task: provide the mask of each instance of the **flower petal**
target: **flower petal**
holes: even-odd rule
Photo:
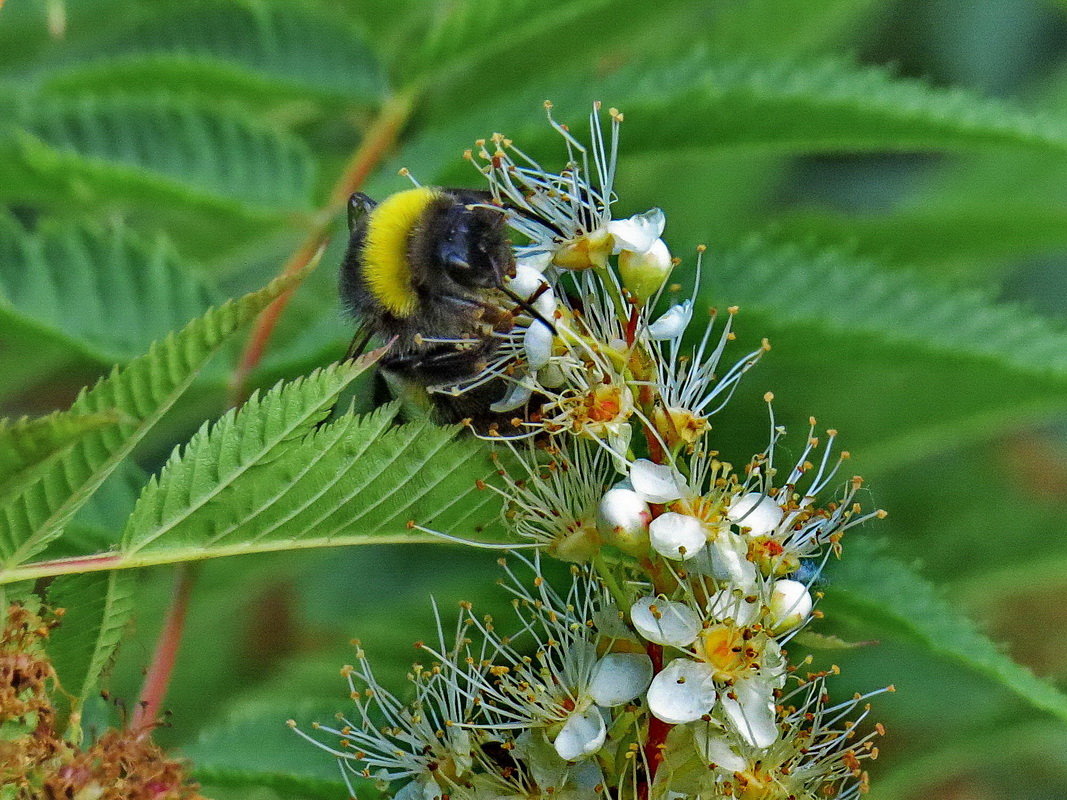
[[[781,634],[799,627],[807,620],[813,608],[813,601],[807,586],[799,581],[784,579],[775,582],[772,589],[769,605],[774,634]]]
[[[748,548],[746,542],[740,535],[721,531],[714,541],[710,543],[707,549],[712,568],[710,574],[718,580],[729,581],[745,591],[755,587],[757,580],[757,568],[747,557]]]
[[[523,344],[528,366],[531,371],[536,371],[548,364],[551,357],[554,337],[553,332],[545,324],[535,319],[524,333]]]
[[[500,400],[495,402],[490,405],[490,410],[499,413],[514,410],[522,406],[529,400],[532,395],[532,389],[523,383],[512,383],[509,387],[507,394]]]
[[[637,600],[631,608],[631,621],[641,636],[653,643],[678,647],[686,647],[694,641],[701,628],[701,621],[697,613],[686,604],[658,598],[654,596],[646,596]]]
[[[770,746],[778,739],[779,732],[777,727],[773,699],[773,690],[770,684],[756,677],[737,680],[728,692],[735,698],[723,694],[721,700],[724,711],[743,739],[754,747],[763,748]]]
[[[541,275],[541,271],[525,264],[519,262],[516,266],[515,276],[509,279],[507,283],[509,289],[525,300],[532,296],[546,281]]]
[[[758,492],[753,492],[733,498],[727,511],[728,518],[747,532],[750,536],[760,536],[768,534],[775,530],[783,518],[783,511],[773,498]]]
[[[654,550],[666,558],[678,560],[691,558],[701,551],[707,540],[707,530],[702,522],[696,518],[674,512],[665,512],[651,522],[649,529],[650,541]]]
[[[670,466],[657,464],[647,459],[637,459],[630,467],[630,480],[634,490],[645,497],[649,502],[662,504],[679,499],[684,494],[684,480],[680,474]]]
[[[554,256],[554,252],[538,245],[516,253],[517,268],[525,267],[540,273],[550,265]]]
[[[588,693],[598,705],[605,707],[613,707],[629,702],[644,692],[652,679],[652,661],[647,655],[631,653],[609,653],[599,660],[594,668],[588,689]]]
[[[653,680],[647,692],[647,699],[651,713],[659,719],[670,724],[681,724],[694,721],[708,713],[714,705],[717,695],[712,678],[712,668],[706,664],[685,658],[675,658]]]
[[[573,761],[598,751],[606,739],[606,726],[603,716],[595,705],[585,711],[572,713],[567,719],[553,743],[556,753],[566,761]]]
[[[607,229],[613,238],[613,253],[617,254],[623,250],[628,250],[643,253],[648,251],[662,234],[665,227],[665,216],[661,210],[656,207],[647,211],[622,220],[612,220],[607,225]]]
[[[683,335],[693,315],[693,303],[691,299],[673,306],[648,327],[648,333],[650,338],[657,341],[664,341],[678,338]]]
[[[698,751],[707,764],[716,766],[728,772],[735,772],[743,770],[749,766],[747,760],[738,754],[732,749],[730,741],[721,723],[716,720],[693,722],[694,739]]]

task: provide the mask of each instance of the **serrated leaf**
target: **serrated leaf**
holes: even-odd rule
[[[123,361],[142,352],[157,338],[204,312],[218,295],[180,264],[176,253],[163,238],[149,245],[119,224],[107,229],[71,223],[43,222],[30,232],[11,217],[0,216],[0,332],[5,328],[5,316],[15,315],[49,335],[66,338],[73,349],[90,354],[103,364]]]
[[[69,411],[78,415],[102,413],[116,408],[127,417],[112,428],[90,432],[33,484],[0,507],[0,556],[3,566],[0,575],[40,552],[62,531],[64,525],[187,388],[210,357],[221,348],[224,341],[303,275],[276,280],[268,287],[211,310],[182,329],[153,344],[147,353],[116,370],[79,396]]]
[[[610,0],[460,0],[449,5],[433,19],[430,27],[405,56],[400,70],[409,79],[424,79],[428,77],[435,81],[446,79],[454,72],[488,60],[501,51],[549,34],[554,29],[563,28],[575,18],[610,7]]]
[[[174,451],[160,475],[147,484],[126,526],[121,546],[126,554],[133,554],[147,548],[197,544],[205,546],[217,543],[217,537],[204,531],[204,522],[222,515],[229,517],[243,514],[248,503],[235,500],[229,490],[247,481],[252,483],[297,441],[325,419],[341,391],[367,367],[367,360],[333,365],[287,384],[279,384],[262,396],[255,394],[238,410],[232,410],[211,426],[207,422],[185,446]]]
[[[15,202],[34,200],[48,203],[60,195],[84,204],[115,203],[117,199],[182,201],[191,205],[212,203],[237,213],[275,214],[309,208],[315,177],[315,163],[303,142],[238,112],[170,95],[151,97],[113,95],[39,96],[20,94],[1,97],[0,108],[6,116],[0,135],[0,197]]]
[[[47,416],[32,419],[24,418],[16,421],[0,420],[0,504],[33,480],[57,458],[65,453],[87,434],[118,422],[119,416],[115,411],[81,415],[58,412]]]
[[[149,484],[130,519],[123,541],[123,557],[135,560],[202,552],[205,556],[314,545],[342,538],[355,543],[362,537],[405,536],[409,520],[460,535],[473,536],[498,513],[492,497],[477,494],[475,478],[486,478],[492,470],[483,448],[473,441],[453,442],[454,430],[426,424],[392,426],[396,408],[388,407],[366,416],[349,415],[311,430],[341,388],[359,372],[335,368],[275,390],[195,437],[178,459],[175,455],[156,483]]]
[[[163,4],[165,8],[146,18],[132,20],[101,40],[73,47],[44,65],[39,78],[43,89],[50,92],[123,91],[134,85],[140,91],[180,86],[184,89],[264,103],[312,97],[360,103],[375,102],[386,90],[383,74],[364,37],[341,17],[322,8],[296,2],[197,2]]]
[[[454,441],[455,430],[421,422],[391,427],[396,408],[387,406],[367,416],[347,415],[307,432],[322,409],[304,397],[302,403],[277,389],[260,400],[259,411],[248,420],[224,419],[217,431],[202,431],[144,492],[129,521],[120,549],[78,559],[77,570],[122,569],[235,555],[348,545],[442,540],[410,530],[410,522],[461,538],[489,538],[496,535],[501,503],[496,493],[478,490],[478,480],[490,480],[496,472],[483,443],[471,438]],[[0,584],[71,571],[70,562],[58,560],[34,563],[0,573]],[[284,420],[307,413],[302,437],[298,426],[287,427]],[[304,389],[301,381],[288,390],[291,395]]]
[[[472,180],[472,168],[457,156],[474,140],[501,130],[550,169],[566,160],[561,140],[537,112],[543,99],[553,100],[558,120],[571,125],[580,141],[587,138],[585,119],[594,99],[618,107],[625,113],[619,153],[621,157],[650,153],[709,151],[791,154],[820,152],[951,151],[1004,148],[1067,157],[1067,117],[1038,115],[967,91],[938,89],[918,81],[895,78],[885,69],[856,66],[841,60],[806,61],[802,60],[765,61],[714,57],[699,51],[686,57],[629,66],[605,78],[580,82],[565,78],[542,83],[534,92],[517,92],[491,106],[474,109],[460,121],[427,131],[402,152],[400,159],[420,180],[444,183]],[[442,152],[441,141],[458,142],[453,153]]]
[[[755,238],[746,244],[712,254],[708,273],[712,286],[702,291],[702,299],[710,304],[736,304],[774,320],[779,329],[795,327],[852,337],[865,336],[895,348],[992,363],[1017,374],[1067,382],[1067,331],[1055,322],[1015,305],[994,302],[987,292],[945,289],[905,270],[882,271],[867,259],[851,258],[834,251],[812,251],[796,246],[774,246]]]
[[[88,696],[97,688],[99,680],[109,665],[134,609],[134,592],[136,575],[132,572],[114,572],[58,576],[48,587],[48,600],[51,607],[65,609],[62,624],[49,636],[48,651],[70,705],[67,712],[75,715]]]
[[[845,615],[861,622],[868,631],[872,627],[904,634],[937,656],[957,662],[980,674],[1034,706],[1067,721],[1067,695],[1015,662],[975,627],[970,620],[944,600],[933,585],[902,562],[884,554],[883,548],[867,540],[853,538],[846,546],[846,557],[833,565],[828,574],[831,583],[826,592],[827,614]]]
[[[1055,204],[1021,201],[1005,198],[991,198],[985,203],[972,202],[947,205],[925,202],[920,206],[902,208],[887,214],[854,215],[815,211],[791,212],[771,225],[768,236],[781,241],[813,241],[821,245],[842,247],[885,263],[947,267],[963,274],[990,269],[990,263],[1024,255],[1062,249],[1067,245],[1067,209]]]

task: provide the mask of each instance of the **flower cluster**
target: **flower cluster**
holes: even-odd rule
[[[816,581],[847,530],[883,512],[864,512],[857,500],[863,481],[840,474],[849,454],[835,450],[836,431],[819,434],[813,419],[798,457],[782,469],[778,449],[785,432],[771,413],[768,447],[737,468],[716,450],[711,423],[743,376],[769,348],[766,342],[731,364],[722,364],[737,309],[711,314],[701,331],[689,338],[697,297],[678,302],[669,279],[676,262],[662,239],[666,218],[658,208],[620,220],[612,217],[613,187],[622,114],[610,110],[610,132],[603,133],[598,105],[591,116],[591,143],[586,147],[548,113],[570,156],[561,172],[548,172],[499,133],[468,152],[516,234],[516,273],[508,287],[541,316],[519,312],[482,374],[446,389],[457,394],[493,381],[502,387],[492,412],[514,416],[505,436],[495,429],[479,434],[496,441],[500,481],[479,486],[502,496],[504,521],[521,549],[502,562],[517,617],[504,633],[465,605],[455,632],[421,648],[429,659],[410,673],[415,698],[407,704],[378,686],[361,650],[357,667],[345,667],[357,713],[318,730],[338,738],[330,745],[302,732],[341,759],[342,772],[392,784],[398,798],[744,798],[748,800],[855,796],[867,788],[863,761],[878,754],[871,737],[857,729],[870,694],[832,705],[825,673],[807,673],[789,659],[788,643],[819,614]],[[570,585],[559,591],[542,554],[570,564]]]

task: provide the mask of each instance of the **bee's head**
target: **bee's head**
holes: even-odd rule
[[[457,192],[444,195],[452,201],[442,209],[433,224],[434,229],[432,238],[433,258],[438,268],[454,282],[469,289],[499,288],[503,286],[505,278],[514,275],[515,262],[507,232],[506,218],[503,210],[473,204],[486,202],[487,198],[475,192]]]

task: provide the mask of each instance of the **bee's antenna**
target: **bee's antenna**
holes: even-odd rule
[[[499,285],[500,290],[512,300],[517,306],[521,308],[529,314],[535,319],[543,324],[551,331],[553,335],[557,334],[556,328],[538,311],[532,306],[530,301],[523,299],[507,286]],[[547,284],[543,284],[541,289],[535,294],[534,299],[542,293],[547,288]]]

